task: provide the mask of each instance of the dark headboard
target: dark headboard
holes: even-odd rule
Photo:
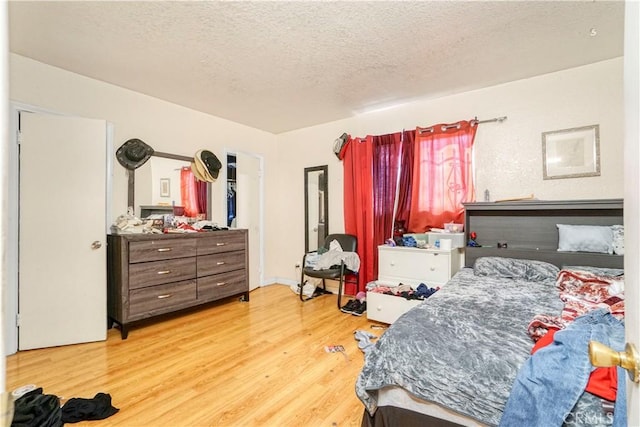
[[[499,256],[523,259],[530,259],[546,261],[560,267],[567,265],[586,265],[598,267],[623,268],[623,256],[596,253],[578,252],[558,252],[558,232],[556,224],[590,225],[610,225],[623,224],[623,199],[605,199],[599,200],[545,201],[536,200],[512,202],[489,202],[465,204],[465,236],[468,242],[470,231],[477,234],[477,242],[484,247],[465,247],[465,266],[472,267],[476,259],[482,256]],[[498,248],[498,242],[507,242],[507,248]]]

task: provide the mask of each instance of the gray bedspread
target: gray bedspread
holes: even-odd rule
[[[463,268],[450,282],[428,299],[399,318],[380,338],[373,349],[367,353],[364,366],[356,382],[356,392],[371,415],[376,411],[377,391],[386,386],[400,386],[418,398],[437,403],[486,424],[497,425],[517,372],[529,356],[533,343],[527,332],[527,326],[535,314],[559,314],[563,306],[552,279],[532,281],[476,276],[472,268]]]

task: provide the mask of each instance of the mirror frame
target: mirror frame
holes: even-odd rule
[[[133,207],[135,213],[135,169],[133,170],[128,170],[128,192],[127,207]],[[183,161],[191,163],[194,161],[193,157],[184,156],[175,154],[155,151],[151,156]],[[211,211],[212,189],[211,183],[207,183],[207,200],[208,206],[206,219],[211,220],[212,215]]]
[[[324,165],[320,166],[304,168],[304,203],[305,225],[305,252],[309,253],[309,178],[309,174],[315,172],[319,171],[324,173],[324,191],[323,198],[324,230],[324,238],[328,235],[329,224],[328,205],[328,165]]]

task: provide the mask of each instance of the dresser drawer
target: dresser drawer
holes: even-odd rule
[[[196,243],[195,239],[160,239],[148,241],[129,242],[129,262],[134,263],[179,258],[190,257],[196,255]]]
[[[399,248],[391,248],[394,250],[389,250],[385,248],[380,248],[379,253],[379,279],[385,281],[395,278],[407,278],[419,282],[444,284],[450,279],[451,271],[451,259],[450,252],[438,252],[421,249]]]
[[[246,272],[245,270],[238,270],[236,271],[197,278],[198,300],[213,300],[225,297],[248,291],[248,286]]]
[[[206,238],[197,238],[197,255],[211,254],[232,251],[245,250],[245,233],[234,232],[216,231]]]
[[[367,317],[369,320],[373,320],[391,324],[395,322],[401,315],[423,302],[423,300],[408,300],[402,297],[392,295],[388,295],[374,292],[367,292]]]
[[[196,268],[195,257],[190,258],[183,258],[132,264],[129,267],[129,289],[134,289],[183,280],[196,278]]]
[[[246,264],[246,255],[245,251],[236,251],[217,254],[207,255],[197,257],[197,277],[205,276],[237,270],[244,269]]]
[[[133,290],[129,291],[129,320],[135,320],[173,311],[192,306],[197,300],[196,280],[185,281]]]

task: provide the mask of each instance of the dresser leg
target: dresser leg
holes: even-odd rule
[[[245,294],[244,292],[240,298],[240,301],[245,302],[249,302],[249,292],[245,292]]]
[[[118,326],[120,330],[121,334],[121,339],[127,339],[129,330],[128,327],[123,324],[112,318],[109,318],[109,330],[114,324]]]

